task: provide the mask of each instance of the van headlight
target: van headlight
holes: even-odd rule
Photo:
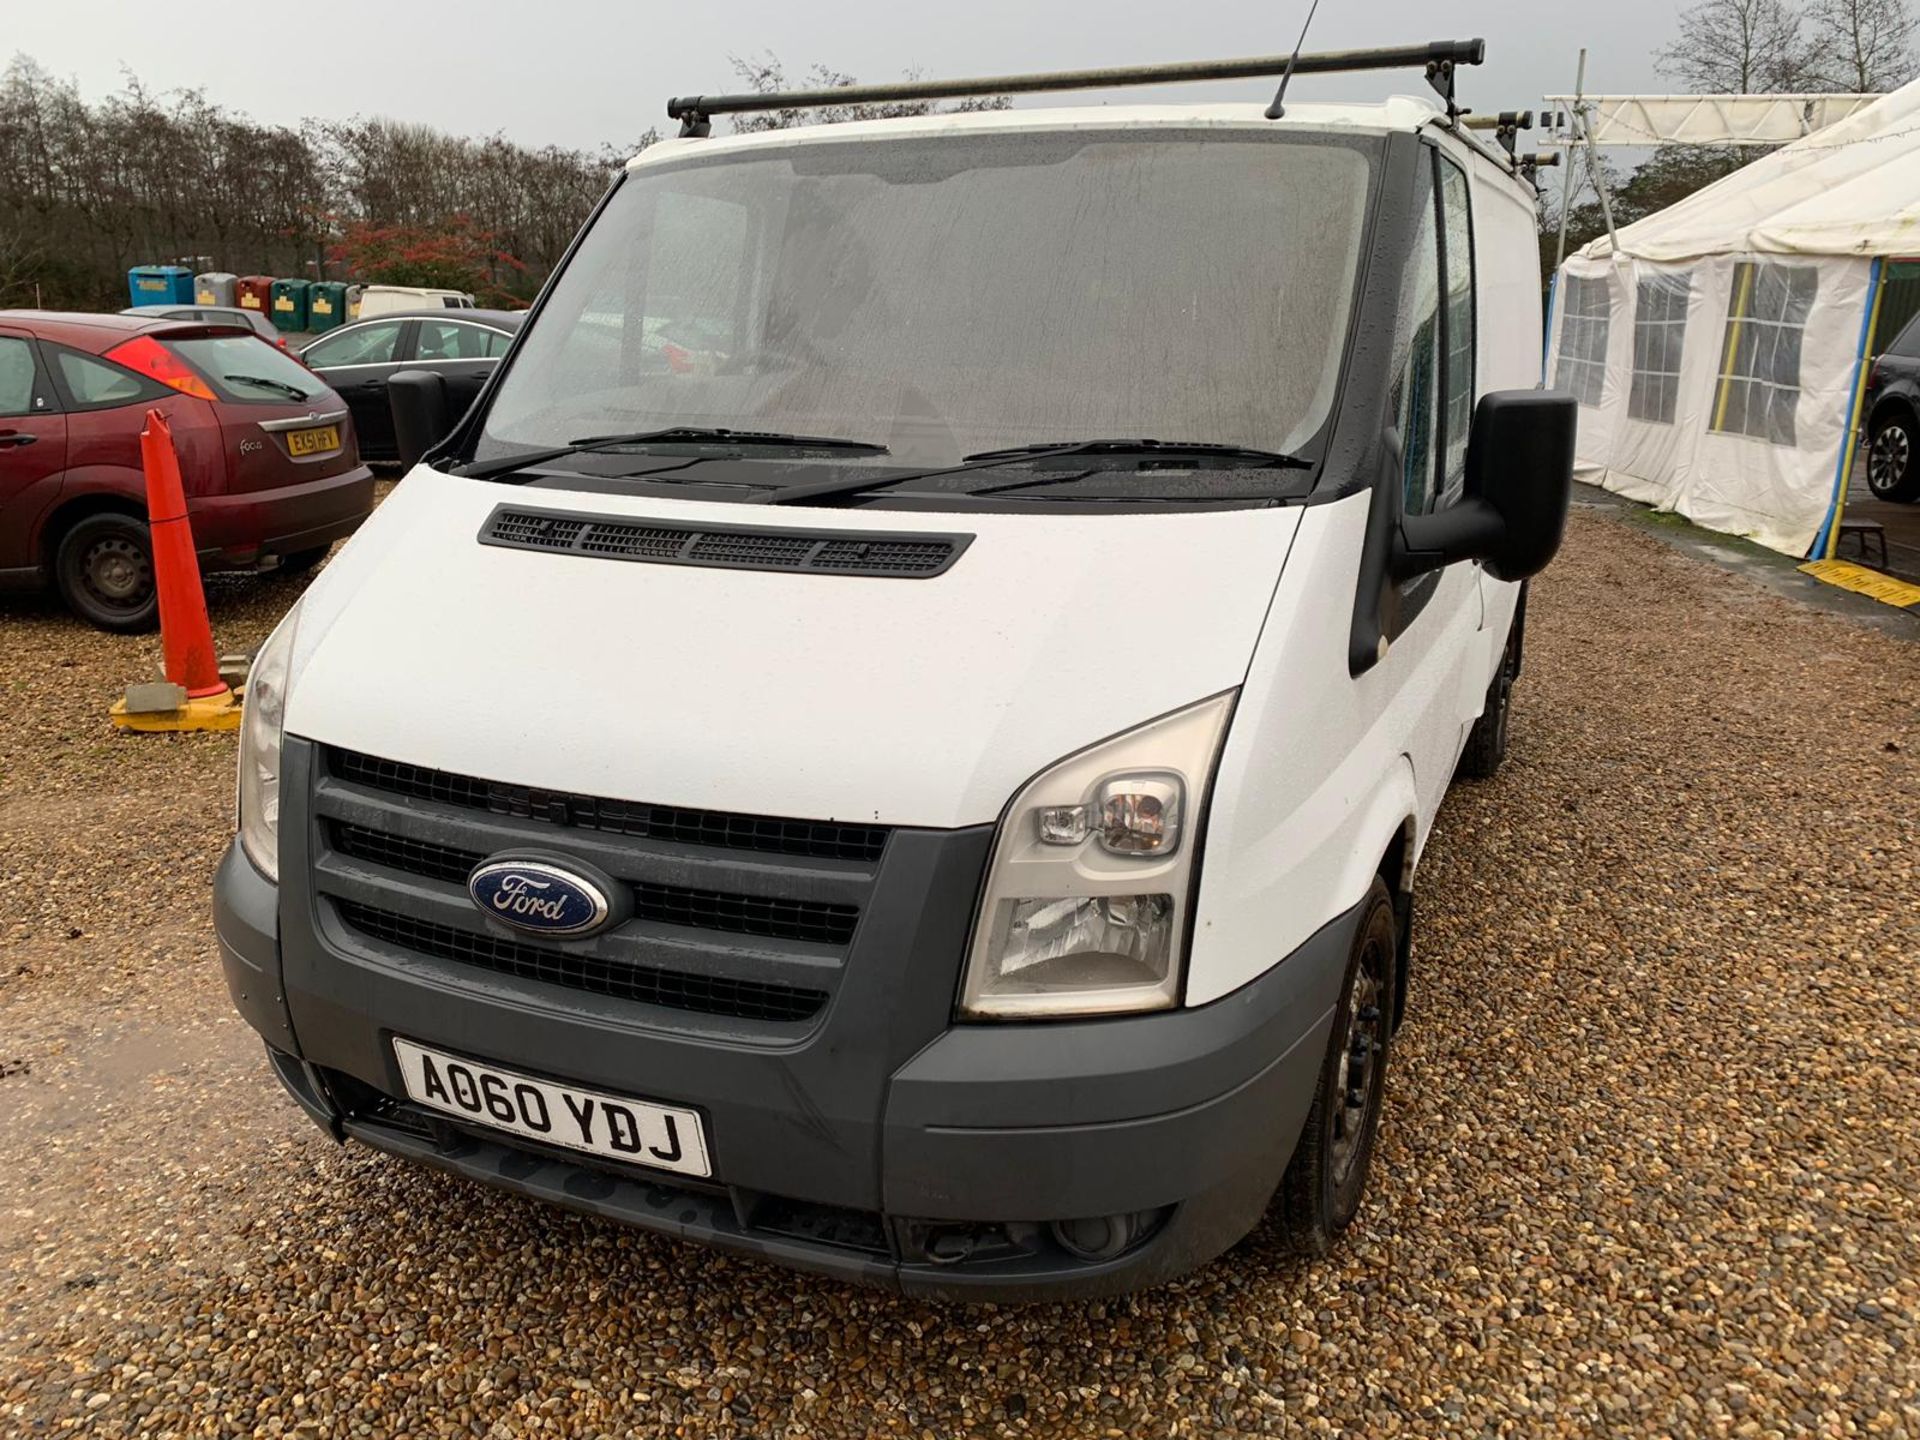
[[[266,877],[277,882],[282,739],[290,661],[299,613],[297,604],[283,619],[258,652],[250,670],[245,692],[240,737],[237,797],[239,839],[246,854]]]
[[[1034,779],[1017,795],[1002,818],[973,935],[962,994],[962,1011],[976,1017],[1085,1016],[1166,1008],[1178,1001],[1202,813],[1235,697],[1231,691],[1168,715],[1069,757]]]

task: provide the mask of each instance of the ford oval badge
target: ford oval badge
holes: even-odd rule
[[[605,927],[612,916],[613,900],[610,883],[568,866],[530,857],[497,857],[481,863],[469,875],[468,890],[476,906],[488,917],[525,932],[557,938],[587,936]]]

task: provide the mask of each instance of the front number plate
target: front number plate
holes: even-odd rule
[[[312,429],[289,431],[286,436],[290,455],[296,458],[301,458],[336,451],[341,447],[338,426],[326,426]]]
[[[559,1146],[615,1161],[700,1177],[710,1177],[711,1169],[701,1118],[693,1111],[558,1084],[430,1049],[396,1037],[393,1043],[408,1095],[416,1103],[464,1120],[545,1144]]]

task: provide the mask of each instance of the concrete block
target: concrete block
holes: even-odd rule
[[[126,693],[125,710],[127,714],[152,714],[176,711],[187,703],[187,693],[184,687],[170,682],[160,681],[129,686]]]

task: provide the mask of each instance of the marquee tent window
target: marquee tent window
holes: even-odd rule
[[[1563,321],[1555,386],[1574,395],[1581,405],[1597,408],[1601,405],[1604,388],[1610,309],[1607,279],[1603,276],[1568,275],[1564,277]]]
[[[1736,266],[1712,424],[1716,431],[1747,435],[1779,445],[1795,445],[1795,413],[1800,397],[1800,361],[1805,328],[1817,290],[1818,274],[1815,269],[1744,260]]]
[[[1654,273],[1638,279],[1634,323],[1634,358],[1628,410],[1631,419],[1671,425],[1675,417],[1692,277],[1685,274]]]

